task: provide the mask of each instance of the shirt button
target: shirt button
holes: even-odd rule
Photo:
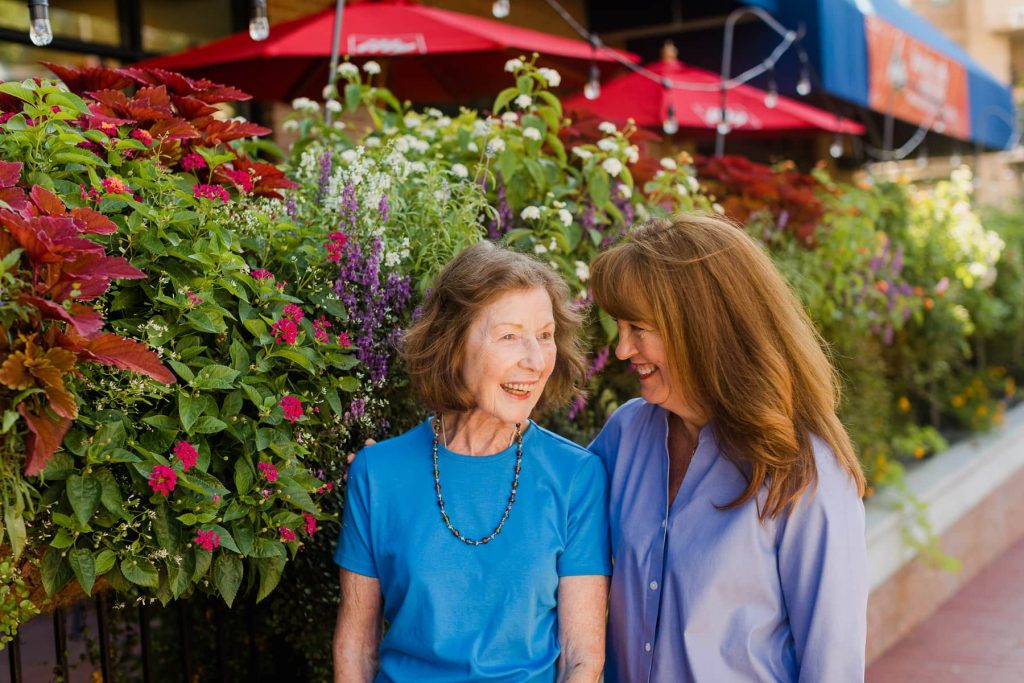
[[[657,590],[659,584],[655,581],[651,581],[649,585],[650,589],[653,590]]]
[[[650,652],[651,650],[651,646],[650,642],[646,642],[648,643],[645,643],[644,648],[646,652]]]
[[[667,520],[663,520],[661,524],[662,528],[667,528]]]

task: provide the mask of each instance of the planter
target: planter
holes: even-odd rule
[[[1024,454],[1024,408],[1023,404],[1009,411],[1001,428],[957,444],[947,451],[908,469],[906,480],[911,493],[927,505],[926,514],[943,552],[961,561],[963,570],[955,573],[944,570],[917,556],[904,540],[904,532],[909,522],[905,514],[894,510],[892,503],[900,495],[895,492],[884,492],[867,502],[867,531],[870,589],[868,624],[868,662],[872,661],[930,615],[972,577],[1024,535]]]

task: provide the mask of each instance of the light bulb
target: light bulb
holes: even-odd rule
[[[29,35],[32,43],[37,46],[45,46],[52,42],[53,36],[49,19],[43,18],[41,19],[36,19],[31,22]]]
[[[673,135],[678,131],[679,127],[673,106],[669,105],[667,112],[667,114],[662,126],[663,131],[668,135]]]
[[[269,20],[265,17],[258,17],[250,20],[249,27],[249,36],[255,41],[261,41],[267,39],[269,35]]]
[[[267,12],[267,5],[266,0],[252,0],[252,10],[249,25],[249,34],[253,41],[261,41],[267,39],[270,27]]]
[[[588,81],[585,85],[583,90],[585,98],[589,100],[595,100],[600,97],[601,90],[600,79],[600,73],[596,64],[591,64]]]
[[[946,126],[945,122],[941,118],[934,123],[933,128],[934,131],[941,134],[944,133]]]
[[[48,12],[48,0],[32,0],[28,3],[30,23],[30,29],[29,34],[31,42],[37,46],[44,46],[50,44],[53,39],[53,35]]]
[[[955,167],[959,167],[962,163],[962,158],[959,152],[954,152],[952,156],[950,157],[949,162],[951,166]]]
[[[725,121],[721,121],[717,124],[716,129],[717,133],[721,135],[728,135],[731,131],[731,127],[729,123]]]
[[[495,0],[492,5],[492,15],[496,18],[502,19],[507,17],[510,12],[510,0]]]
[[[842,142],[838,135],[834,139],[829,148],[829,153],[831,157],[837,159],[841,157],[843,153],[843,147]]]
[[[776,90],[774,82],[773,82],[770,87],[764,98],[764,104],[767,108],[772,109],[776,107],[778,100],[778,94]]]
[[[926,150],[922,149],[916,160],[916,166],[920,169],[924,169],[928,164],[928,158]]]
[[[803,97],[811,93],[811,83],[806,71],[807,70],[801,70],[800,78],[796,86],[796,92]]]

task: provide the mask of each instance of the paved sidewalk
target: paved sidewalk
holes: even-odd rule
[[[867,668],[866,683],[1021,683],[1024,679],[1024,540],[1021,540],[977,575],[935,613]]]

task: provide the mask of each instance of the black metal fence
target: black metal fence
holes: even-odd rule
[[[178,601],[164,607],[158,604],[111,604],[112,596],[100,594],[95,597],[35,618],[23,625],[19,633],[6,647],[7,666],[0,672],[0,683],[77,683],[135,683],[194,683],[204,681],[244,681],[280,680],[282,662],[272,662],[258,636],[260,616],[249,601],[230,611],[220,602]],[[293,668],[283,680],[302,680],[302,673]]]

